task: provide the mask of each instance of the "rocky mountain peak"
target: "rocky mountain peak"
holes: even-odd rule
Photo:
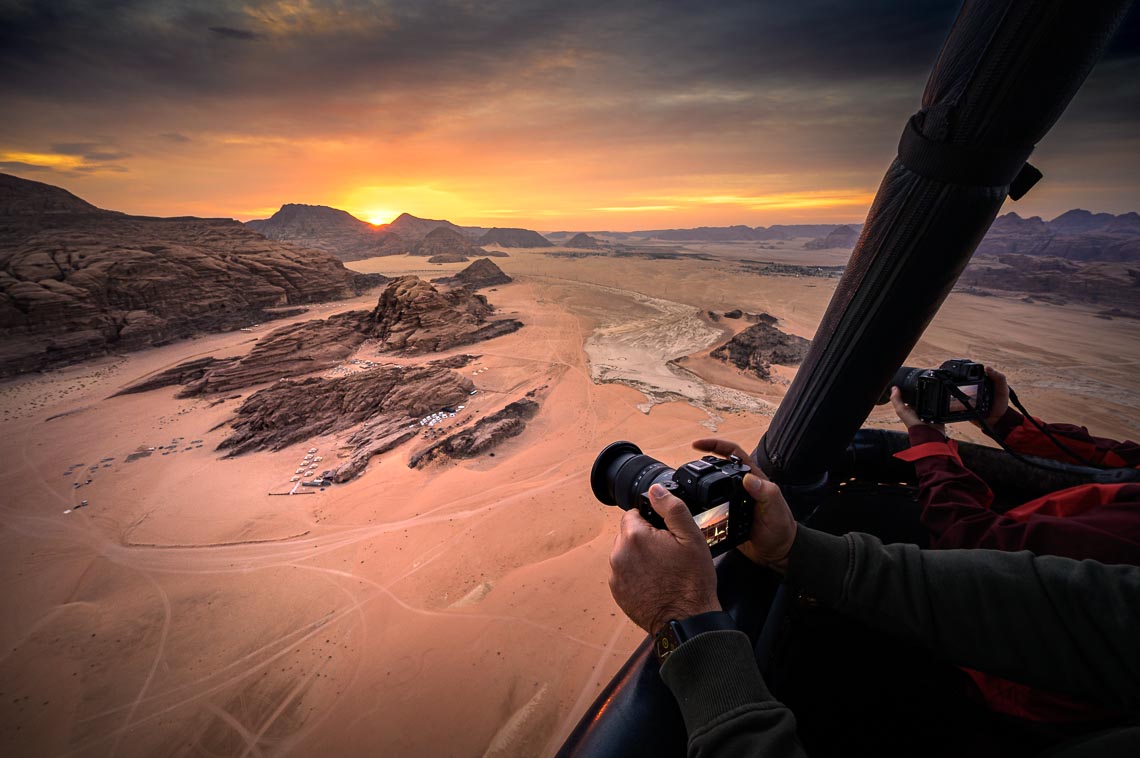
[[[279,229],[291,227],[326,228],[330,227],[354,230],[375,230],[375,226],[353,216],[346,211],[326,206],[295,203],[286,203],[273,216],[265,220],[248,222],[249,227],[257,229],[261,226],[272,226]]]
[[[407,213],[403,213],[390,223],[379,228],[391,233],[396,234],[405,239],[414,241],[423,239],[430,233],[441,227],[448,229],[466,238],[467,236],[462,227],[445,220],[420,218]]]
[[[107,213],[62,188],[39,182],[24,179],[7,174],[0,173],[0,216],[15,216],[72,213]]]
[[[568,239],[564,244],[565,247],[577,249],[597,249],[601,247],[600,242],[595,238],[583,232],[581,232]]]
[[[472,290],[509,283],[513,280],[497,265],[489,259],[481,257],[453,276],[435,279],[434,283],[466,287]]]
[[[465,262],[469,256],[480,256],[484,254],[483,250],[473,245],[469,237],[462,233],[446,226],[439,226],[431,231],[410,249],[411,255],[427,256],[432,257],[433,262]],[[447,261],[435,260],[440,257],[446,257]]]
[[[532,230],[517,228],[496,228],[489,230],[475,242],[479,245],[496,245],[508,248],[523,248],[552,247],[552,243],[540,234]]]

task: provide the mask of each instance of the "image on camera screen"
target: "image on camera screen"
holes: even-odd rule
[[[728,538],[729,503],[726,502],[695,515],[694,520],[705,536],[707,544],[710,548]]]
[[[977,404],[977,394],[980,385],[976,384],[958,386],[958,389],[970,399],[971,408],[976,408]],[[951,397],[948,407],[948,411],[952,413],[962,412],[968,409],[965,406],[958,398]]]

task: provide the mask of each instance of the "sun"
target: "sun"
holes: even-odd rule
[[[398,212],[386,209],[369,209],[362,214],[363,218],[370,223],[376,225],[381,225],[389,223],[399,215]]]

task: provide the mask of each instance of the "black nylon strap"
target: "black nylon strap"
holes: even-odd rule
[[[1040,172],[1028,164],[1027,160],[1034,147],[1008,148],[956,145],[932,141],[925,137],[917,126],[916,117],[912,116],[904,129],[898,148],[899,159],[909,170],[921,176],[951,184],[970,186],[1011,186],[1010,196],[1015,200],[1024,195],[1041,177]]]

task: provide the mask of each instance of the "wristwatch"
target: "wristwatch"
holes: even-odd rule
[[[656,633],[654,641],[654,651],[659,664],[663,664],[668,657],[686,641],[704,632],[736,629],[733,619],[726,611],[714,611],[695,615],[681,620],[671,620],[660,630]]]

